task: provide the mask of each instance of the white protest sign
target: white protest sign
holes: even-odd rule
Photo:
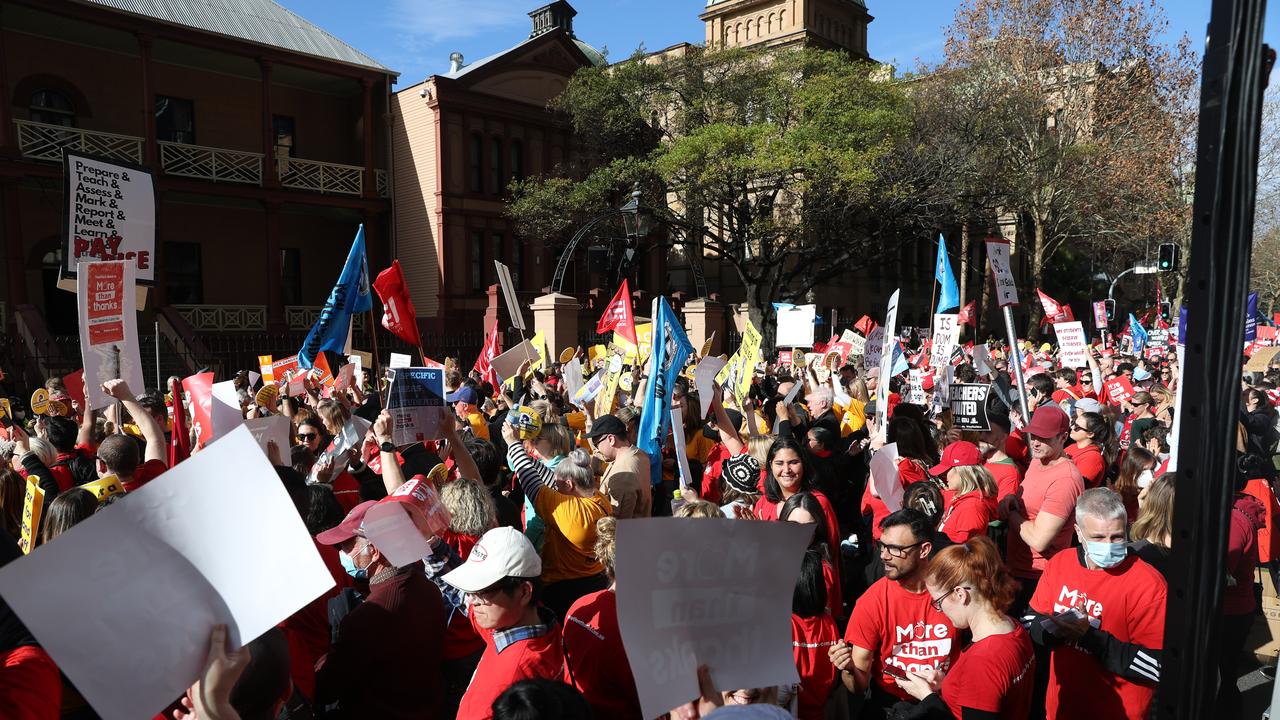
[[[596,372],[593,376],[574,393],[570,395],[571,402],[576,405],[581,406],[595,398],[601,391],[604,387],[606,370],[602,369]]]
[[[261,378],[262,377],[260,373],[253,371],[249,371],[248,374],[249,383],[249,387],[252,388],[256,386]]]
[[[386,406],[393,422],[393,443],[398,446],[438,438],[440,420],[445,409],[443,370],[436,368],[397,368],[393,377]]]
[[[199,678],[205,665],[211,627],[226,623],[230,647],[236,648],[258,637],[335,585],[290,498],[246,427],[239,428],[129,495],[129,499],[98,512],[24,558],[0,568],[0,593],[97,713],[107,720],[131,720],[155,716]],[[103,598],[112,598],[109,621],[104,617]],[[58,578],[58,592],[49,592],[49,578]],[[228,532],[236,527],[253,528],[253,532]]]
[[[410,367],[412,360],[410,355],[392,352],[390,355],[389,368],[394,369],[406,368]]]
[[[672,441],[677,457],[677,462],[680,474],[680,485],[682,489],[690,487],[694,482],[690,470],[683,424],[683,408],[672,408],[670,412],[671,418]]]
[[[1169,440],[1170,451],[1167,472],[1173,472],[1177,470],[1178,464],[1178,451],[1180,440],[1181,423],[1183,412],[1183,389],[1186,383],[1184,378],[1179,378],[1178,387],[1175,393],[1175,403],[1173,413],[1173,425]],[[1177,366],[1181,373],[1185,367],[1185,346],[1179,343],[1176,348]]]
[[[1010,262],[1010,243],[1006,240],[999,238],[987,238],[986,245],[989,264],[993,275],[997,305],[1001,307],[1019,304],[1016,286]]]
[[[239,392],[235,388],[234,381],[224,381],[211,385],[212,397],[210,411],[212,427],[215,438],[224,436],[244,423],[243,412],[241,408]]]
[[[81,155],[64,147],[64,196],[67,202],[62,277],[77,277],[79,264],[95,261],[125,261],[132,267],[137,284],[154,285],[154,267],[156,208],[152,175],[147,170],[107,162],[97,158]],[[127,290],[134,292],[132,283]]]
[[[290,446],[289,438],[291,427],[290,419],[283,415],[272,415],[270,416],[245,420],[244,424],[265,455],[269,453],[268,441],[274,441],[280,453],[280,459],[282,463],[289,464],[289,456]]]
[[[79,325],[86,403],[89,409],[105,408],[114,401],[101,390],[102,384],[113,379],[123,379],[136,394],[145,388],[137,336],[133,265],[124,261],[84,262],[77,278],[77,299],[79,307]]]
[[[932,368],[942,368],[949,365],[952,353],[957,345],[961,328],[957,321],[958,314],[934,314],[930,361]]]
[[[348,363],[340,368],[335,378],[333,389],[338,392],[343,392],[350,388],[355,386],[357,365]]]
[[[503,296],[512,322],[512,326],[519,330],[524,331],[526,327],[518,299],[515,293],[514,284],[508,266],[495,259],[495,265]]]
[[[841,342],[847,343],[850,347],[849,357],[865,355],[868,340],[861,335],[847,331],[844,333],[850,337],[846,340],[842,335]]]
[[[356,415],[352,415],[339,433],[332,441],[332,446],[323,453],[321,457],[328,457],[341,466],[345,466],[346,461],[338,459],[352,448],[358,447],[363,443],[368,432],[372,425],[371,421]],[[314,463],[309,480],[313,482],[318,480],[319,474],[318,463]]]
[[[401,567],[407,567],[431,555],[432,551],[427,538],[415,524],[406,506],[400,503],[378,503],[367,510],[364,523],[366,532],[371,541],[375,543],[380,553],[384,554],[392,564]]]
[[[896,319],[900,290],[894,291],[890,298],[887,308],[883,339],[880,354],[880,376],[877,385],[877,411],[887,417],[888,400],[890,385],[890,380],[893,375],[893,359],[892,344],[896,339]]]
[[[520,344],[502,353],[491,360],[491,366],[503,382],[515,376],[521,364],[527,360],[531,360],[531,365],[536,364],[540,356],[536,346],[531,340],[525,340]]]
[[[583,374],[580,360],[576,356],[567,363],[562,366],[561,373],[564,381],[565,391],[568,397],[572,397],[583,384]]]
[[[695,368],[694,375],[694,384],[699,397],[700,405],[700,417],[705,418],[708,414],[713,397],[714,391],[715,378],[728,362],[715,356],[709,356],[702,359]]]
[[[973,351],[973,364],[976,373],[980,375],[989,375],[993,373],[993,370],[989,355],[988,349],[985,343],[975,343]]]
[[[816,305],[802,305],[788,308],[782,308],[777,311],[777,336],[774,344],[779,347],[812,347],[814,342],[814,322],[816,314]]]
[[[1054,327],[1060,349],[1059,360],[1063,367],[1072,368],[1084,367],[1088,365],[1088,345],[1081,321],[1054,323]]]
[[[924,406],[928,403],[928,398],[925,390],[923,384],[926,373],[923,369],[911,368],[909,372],[909,389],[907,397],[907,402],[915,405]]]
[[[617,530],[617,608],[619,629],[635,681],[644,718],[654,718],[699,696],[697,666],[706,664],[717,690],[765,687],[798,682],[789,621],[793,589],[812,528],[792,523],[747,522],[725,519],[651,518],[620,521]]]
[[[881,499],[891,513],[901,508],[904,491],[901,482],[898,467],[899,458],[895,442],[885,445],[873,455],[870,462],[871,490],[872,495]]]
[[[866,339],[863,358],[863,369],[879,368],[881,360],[881,352],[883,348],[885,333],[883,327],[877,325]]]

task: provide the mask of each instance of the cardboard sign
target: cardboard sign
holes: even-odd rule
[[[530,340],[526,340],[520,344],[493,358],[491,362],[491,366],[497,374],[501,382],[505,382],[515,376],[521,364],[527,360],[531,361],[531,366],[538,361],[539,355],[534,344]]]
[[[1106,311],[1106,305],[1105,301],[1096,301],[1092,303],[1094,319],[1095,329],[1104,330],[1108,328],[1108,323]]]
[[[572,397],[583,384],[583,377],[581,363],[576,357],[573,357],[562,366],[562,374],[565,392],[568,397]]]
[[[716,376],[716,382],[726,386],[737,398],[747,398],[760,354],[762,336],[749,319],[743,331],[741,343],[732,361],[723,368]]]
[[[393,443],[399,446],[439,438],[439,422],[445,409],[443,371],[435,368],[398,368],[392,380],[387,406],[393,421]]]
[[[1010,242],[1001,238],[987,238],[985,242],[989,264],[992,272],[996,296],[997,305],[1002,308],[1006,306],[1015,306],[1019,304],[1016,285],[1010,262]]]
[[[1060,350],[1059,361],[1063,367],[1072,368],[1080,368],[1088,365],[1088,345],[1083,328],[1082,323],[1078,321],[1055,323],[1054,327]]]
[[[961,430],[982,431],[991,430],[987,413],[987,399],[990,392],[990,384],[975,384],[953,383],[949,389],[949,402],[953,415],[953,427]]]
[[[207,660],[210,630],[216,623],[228,626],[228,644],[235,649],[269,630],[335,585],[288,493],[246,429],[240,428],[159,476],[121,502],[82,521],[22,561],[0,567],[0,593],[89,704],[103,718],[153,718],[200,677]],[[103,598],[111,598],[110,622],[104,622]],[[58,593],[49,592],[49,578],[58,578]],[[230,532],[230,528],[253,528],[252,532]]]
[[[34,547],[38,535],[43,509],[45,493],[38,485],[38,477],[28,477],[24,500],[19,542],[19,546],[24,554],[29,554]]]
[[[994,371],[988,349],[985,343],[979,343],[974,345],[973,354],[974,368],[976,373],[980,375],[991,375]]]
[[[617,531],[617,609],[620,635],[631,667],[644,718],[657,717],[699,695],[697,666],[706,664],[717,690],[764,687],[799,682],[791,651],[790,612],[794,585],[812,529],[792,523],[747,522],[725,519],[651,518],[620,521]]]
[[[247,428],[264,455],[270,459],[269,442],[275,442],[279,452],[281,462],[289,465],[290,459],[289,453],[291,448],[290,440],[291,426],[290,418],[283,415],[273,415],[265,417],[249,419],[243,423]]]
[[[811,304],[778,309],[777,314],[777,335],[775,345],[795,348],[800,347],[812,347],[814,343],[814,335],[816,311],[816,306]]]
[[[898,305],[900,292],[900,288],[892,293],[887,307],[886,318],[880,356],[880,377],[877,386],[877,407],[881,413],[887,414],[890,379],[894,376],[892,344],[895,338]]]
[[[124,490],[118,478],[114,475],[107,475],[94,482],[86,483],[78,486],[94,494],[95,498],[100,501],[108,497],[119,494],[124,494]]]
[[[1104,383],[1104,388],[1109,404],[1118,406],[1132,398],[1135,393],[1135,390],[1127,376],[1119,376],[1108,380]]]
[[[394,369],[406,368],[410,367],[412,360],[411,356],[406,354],[392,352],[390,355],[389,368]]]
[[[694,384],[700,401],[700,417],[706,418],[713,398],[715,378],[728,362],[717,357],[704,357],[698,364],[694,371]]]
[[[156,199],[151,172],[136,166],[118,164],[63,148],[66,213],[62,277],[77,277],[82,264],[98,261],[120,261],[129,264],[137,283],[144,285],[154,285]],[[134,286],[130,284],[126,291],[134,296]]]
[[[133,267],[125,261],[87,262],[81,265],[77,283],[82,361],[87,408],[102,409],[115,402],[100,389],[105,382],[118,378],[125,380],[131,389],[138,393],[145,388],[137,337]]]
[[[636,324],[635,328],[638,343],[634,344],[614,331],[610,344],[623,350],[623,357],[626,362],[633,365],[649,357],[652,351],[653,323]]]
[[[958,322],[958,314],[934,314],[933,329],[930,357],[930,365],[935,368],[945,367],[950,361],[953,351],[958,344],[961,327]]]
[[[884,327],[877,326],[866,339],[864,344],[863,365],[864,369],[878,368],[880,365],[882,351],[884,344]]]
[[[1266,371],[1277,354],[1280,354],[1280,347],[1264,347],[1253,353],[1244,367],[1244,371],[1249,372],[1266,372]],[[1179,383],[1180,390],[1182,383]]]
[[[342,366],[334,380],[333,389],[338,392],[344,392],[350,388],[354,387],[356,383],[356,366],[353,364],[347,364]]]
[[[522,313],[508,266],[495,259],[495,266],[503,295],[513,327],[522,331],[527,329]]]

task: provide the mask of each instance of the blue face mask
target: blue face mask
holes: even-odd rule
[[[353,559],[345,552],[340,551],[339,556],[340,562],[348,574],[353,578],[359,580],[367,579],[367,568],[357,568]]]
[[[1088,541],[1084,543],[1086,553],[1090,560],[1100,568],[1111,568],[1123,561],[1127,555],[1127,545],[1123,543],[1095,542]]]

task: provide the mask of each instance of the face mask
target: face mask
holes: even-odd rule
[[[1088,541],[1084,543],[1087,556],[1096,565],[1101,568],[1111,568],[1123,561],[1127,555],[1127,545],[1123,543],[1095,542]]]
[[[1145,488],[1149,486],[1155,478],[1151,470],[1144,470],[1137,479],[1138,488]]]
[[[354,560],[345,552],[340,551],[339,556],[340,562],[347,573],[353,578],[359,580],[367,579],[367,565],[364,569],[356,566]]]

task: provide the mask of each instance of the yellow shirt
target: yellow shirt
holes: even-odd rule
[[[603,566],[595,559],[594,548],[597,536],[596,521],[612,513],[608,498],[597,491],[590,499],[566,495],[549,488],[541,488],[533,505],[547,527],[542,551],[543,568],[542,581],[547,584],[559,581],[589,577],[603,572]]]
[[[466,420],[471,427],[475,438],[487,441],[490,440],[489,428],[486,417],[480,413],[476,412],[468,414]]]
[[[865,405],[857,399],[851,399],[848,408],[843,415],[840,429],[842,437],[846,437],[859,430],[865,426]]]

